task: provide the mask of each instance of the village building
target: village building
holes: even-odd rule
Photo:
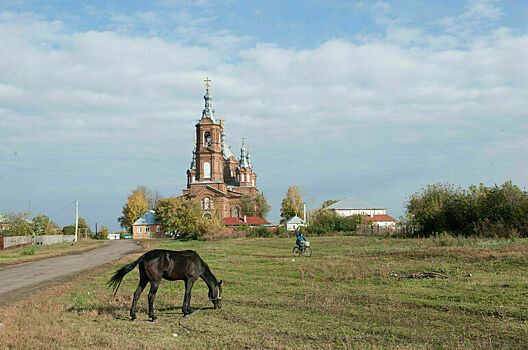
[[[299,227],[303,227],[306,226],[304,221],[300,218],[298,216],[294,216],[285,222],[284,221],[284,225],[288,231],[294,231],[298,229]]]
[[[252,228],[262,226],[266,226],[268,227],[272,225],[271,223],[259,217],[252,217],[244,216],[242,217],[231,217],[222,219],[222,223],[227,229],[232,228],[237,228],[241,226],[248,226]]]
[[[190,166],[187,172],[187,188],[183,190],[183,196],[199,203],[201,208],[202,217],[212,217],[216,214],[221,218],[239,217],[243,215],[241,211],[241,198],[245,195],[254,195],[258,194],[257,185],[257,176],[253,170],[250,153],[243,137],[239,159],[235,157],[226,139],[223,120],[218,119],[212,104],[212,100],[209,90],[210,79],[206,79],[206,93],[204,97],[205,103],[201,118],[195,125],[196,132],[195,143]]]
[[[369,221],[375,225],[388,227],[395,226],[397,222],[396,220],[388,215],[386,209],[363,200],[355,198],[345,198],[325,208],[325,210],[330,211],[342,217],[347,217],[355,215],[365,215]]]
[[[165,237],[165,232],[163,232],[160,224],[156,222],[155,216],[155,212],[152,210],[148,210],[143,216],[133,223],[132,228],[132,239],[140,239],[161,238]]]

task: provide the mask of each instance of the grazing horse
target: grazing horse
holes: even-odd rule
[[[130,315],[133,321],[137,318],[135,311],[137,302],[145,286],[150,282],[151,286],[148,296],[148,301],[149,305],[148,312],[152,322],[158,318],[154,315],[153,306],[154,298],[162,278],[172,281],[177,280],[185,280],[185,294],[182,309],[184,315],[191,314],[190,307],[191,291],[194,283],[199,277],[203,279],[207,285],[209,289],[208,295],[215,308],[221,308],[222,281],[218,282],[208,266],[195,251],[191,250],[180,251],[176,251],[156,249],[148,252],[143,255],[135,261],[117,270],[113,276],[107,284],[112,287],[115,295],[125,275],[134,269],[139,263],[139,269],[140,277],[139,284],[134,294]]]

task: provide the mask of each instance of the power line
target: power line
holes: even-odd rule
[[[72,201],[72,202],[68,204],[63,208],[56,213],[49,216],[51,218],[53,218],[57,215],[61,213],[67,209],[75,203],[75,201]]]

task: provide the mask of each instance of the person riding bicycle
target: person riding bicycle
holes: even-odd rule
[[[304,241],[306,241],[306,239],[303,232],[299,232],[297,235],[296,244],[302,252],[304,249]]]

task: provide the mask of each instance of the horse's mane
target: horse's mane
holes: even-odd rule
[[[204,271],[202,275],[204,279],[205,278],[209,278],[216,284],[218,284],[218,281],[214,275],[206,262],[198,255],[198,257]]]

